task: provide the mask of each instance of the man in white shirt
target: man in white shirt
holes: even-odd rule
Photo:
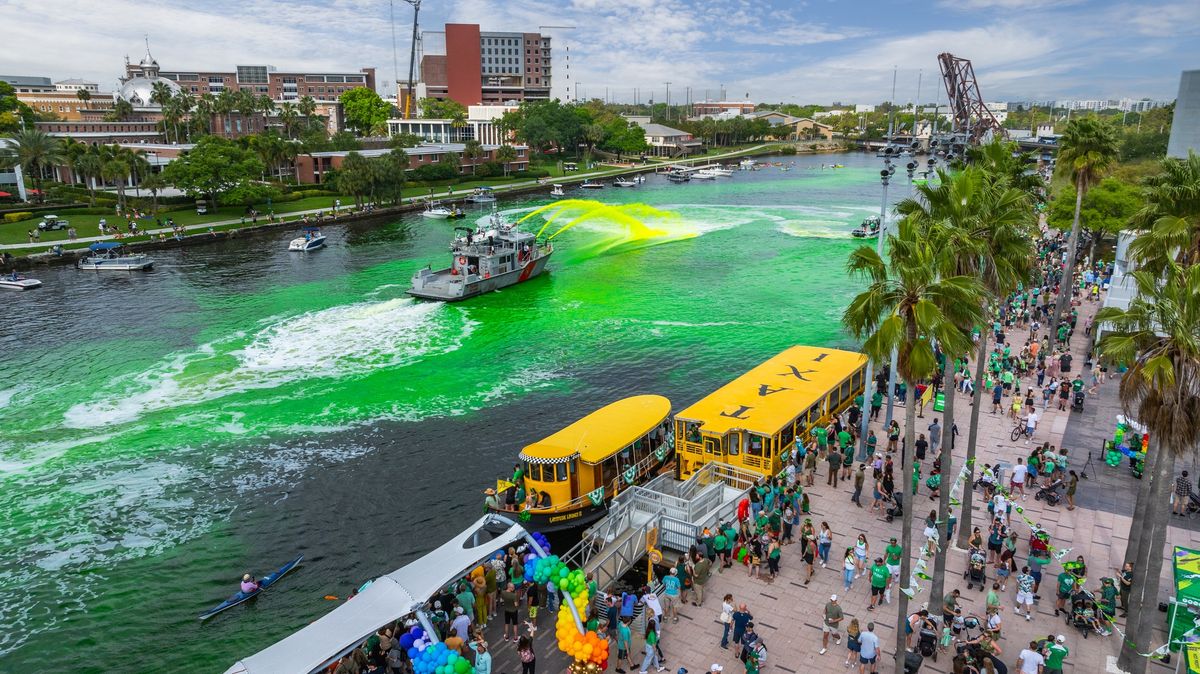
[[[1018,663],[1020,674],[1043,674],[1044,670],[1044,657],[1037,650],[1037,642],[1030,642],[1028,648],[1022,650],[1018,657]]]
[[[1026,438],[1025,443],[1028,445],[1033,436],[1036,429],[1039,417],[1035,408],[1031,407],[1028,415],[1026,418]]]
[[[1023,462],[1023,458],[1018,458],[1017,463],[1013,468],[1010,484],[1014,496],[1019,493],[1024,501],[1025,493],[1024,489],[1025,481],[1027,476],[1028,468]]]

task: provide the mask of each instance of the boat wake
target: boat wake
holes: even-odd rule
[[[185,407],[246,392],[275,388],[292,382],[324,378],[354,378],[380,369],[403,367],[423,359],[457,350],[476,327],[462,309],[398,297],[390,300],[353,303],[282,318],[266,318],[252,335],[242,332],[202,345],[190,352],[176,353],[147,371],[118,378],[91,401],[75,404],[64,413],[64,424],[71,428],[92,428],[135,421],[146,414],[167,409]]]

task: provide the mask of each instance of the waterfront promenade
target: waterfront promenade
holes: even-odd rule
[[[726,674],[742,674],[744,668],[731,649],[721,649],[721,597],[732,593],[735,605],[745,603],[770,654],[763,670],[792,673],[845,671],[846,639],[820,654],[822,609],[834,593],[846,614],[842,630],[855,617],[863,628],[872,620],[882,648],[877,671],[892,672],[897,618],[895,601],[869,612],[869,578],[858,578],[849,592],[843,590],[840,555],[863,532],[871,545],[870,559],[881,553],[890,537],[899,535],[899,527],[870,512],[870,486],[864,490],[862,510],[851,503],[852,481],[833,488],[826,485],[826,468],[822,464],[810,493],[814,526],[826,520],[835,533],[829,568],[818,568],[807,586],[797,544],[784,547],[781,574],[773,582],[749,576],[742,565],[711,574],[703,606],[683,605],[677,623],[665,621],[661,643],[670,673],[684,667],[691,673],[707,672],[712,664],[721,664]],[[1084,412],[1059,411],[1053,402],[1044,413],[1033,441],[1070,449],[1070,469],[1081,472],[1091,451],[1092,462],[1078,488],[1076,510],[1068,511],[1065,499],[1055,507],[1033,499],[1033,489],[1020,504],[1025,514],[1050,532],[1053,546],[1084,557],[1089,567],[1088,589],[1095,589],[1103,576],[1116,576],[1124,554],[1137,483],[1124,463],[1118,469],[1105,465],[1099,454],[1100,439],[1110,436],[1118,409],[1116,379],[1111,379],[1086,401]],[[1084,636],[1054,614],[1055,578],[1062,568],[1057,562],[1047,566],[1032,621],[1014,613],[1016,583],[1011,579],[1002,595],[1002,661],[1015,673],[1018,654],[1032,640],[1062,633],[1070,650],[1064,672],[1104,672],[1116,658],[1119,634]],[[1009,440],[1014,423],[1004,414],[991,414],[989,396],[985,391],[977,444],[978,464],[1013,463],[1027,455],[1033,445]],[[985,616],[985,591],[965,588],[966,550],[952,547],[947,560],[945,592],[961,589],[963,615]],[[543,616],[536,642],[540,671],[562,671],[569,660],[556,650],[551,619]],[[965,460],[970,397],[957,392],[956,419],[960,432],[954,446],[954,475]],[[515,672],[519,665],[512,642],[501,642],[495,623],[488,632],[497,672]],[[1167,544],[1200,547],[1200,526],[1192,519],[1173,518]],[[1071,348],[1077,373],[1086,360],[1088,341],[1082,325],[1100,306],[1084,302]],[[915,502],[914,542],[923,541],[923,517],[936,506],[922,480]],[[920,672],[951,673],[952,650],[924,662]],[[1026,563],[1029,530],[1014,513],[1015,530],[1019,533],[1017,568]],[[984,503],[976,497],[973,524],[985,531],[990,519]],[[1165,600],[1172,585],[1170,561],[1164,564],[1160,598]],[[928,602],[939,607],[929,596],[929,582],[909,607],[912,613]],[[939,415],[929,406],[917,421],[919,434]],[[635,634],[633,648],[634,672],[640,664],[643,641]],[[1019,345],[1027,338],[1027,329],[1012,329],[1008,341]],[[615,645],[609,660],[609,671],[625,665],[617,662]],[[882,439],[885,435],[880,417],[870,425]],[[895,416],[903,426],[904,407],[897,405]],[[1153,645],[1160,646],[1166,635],[1159,631]],[[988,567],[988,584],[995,580],[995,569]],[[1154,663],[1151,671],[1167,671],[1168,667]]]

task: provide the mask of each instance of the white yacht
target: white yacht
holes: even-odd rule
[[[425,210],[420,214],[425,217],[436,219],[448,219],[455,215],[456,212],[437,201],[428,201]]]
[[[714,180],[718,177],[717,174],[708,169],[700,169],[692,172],[692,178],[699,180]]]
[[[89,245],[91,254],[80,259],[76,263],[77,269],[92,270],[115,270],[119,271],[148,270],[153,266],[153,260],[144,254],[132,254],[125,251],[122,244],[115,242],[100,242]]]
[[[304,236],[293,239],[289,244],[288,251],[305,252],[315,250],[325,246],[326,237],[321,232],[319,228],[314,226],[304,227]]]
[[[580,186],[581,189],[601,189],[605,186],[603,184],[598,182],[594,182],[590,179],[586,179]]]
[[[496,201],[496,197],[492,188],[488,187],[479,187],[474,190],[468,200],[469,202],[476,203],[491,203]]]
[[[739,164],[739,168],[742,170],[750,170],[754,168],[756,163],[753,159],[746,158],[740,161]]]
[[[551,196],[555,196],[559,197],[566,196],[562,184],[553,184],[550,193]]]
[[[613,182],[613,186],[617,187],[626,188],[636,187],[639,183],[635,176],[628,178],[618,178]]]
[[[719,177],[730,177],[734,175],[734,171],[730,169],[723,167],[713,167],[707,170]]]

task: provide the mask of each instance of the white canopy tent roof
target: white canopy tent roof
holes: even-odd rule
[[[239,661],[227,670],[225,674],[291,674],[315,671],[340,654],[359,644],[381,627],[412,613],[443,587],[499,550],[524,538],[527,532],[519,525],[501,516],[489,514],[440,547],[404,567],[378,578],[368,588],[320,619],[267,648]]]

